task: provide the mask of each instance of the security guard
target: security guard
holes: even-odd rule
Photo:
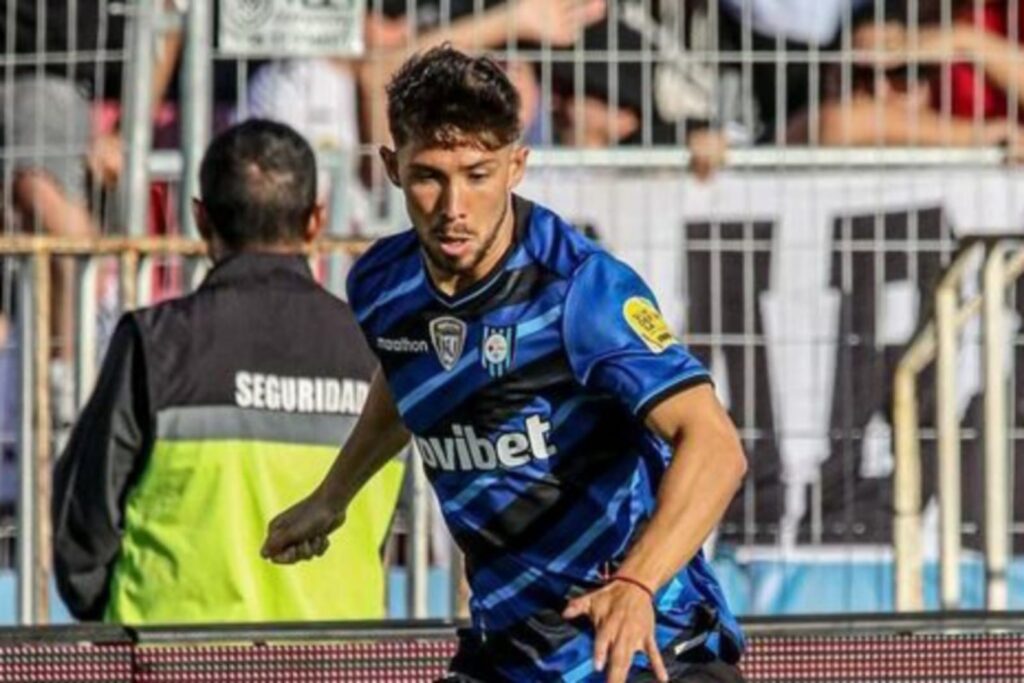
[[[55,563],[59,591],[76,618],[127,623],[233,622],[375,618],[383,616],[383,572],[379,552],[389,526],[399,490],[403,465],[393,461],[348,508],[346,525],[321,562],[283,568],[261,560],[259,552],[267,521],[276,511],[296,501],[322,478],[359,414],[376,363],[348,307],[316,284],[301,249],[318,235],[324,223],[324,209],[315,202],[316,158],[304,139],[285,125],[252,119],[221,134],[209,147],[200,170],[201,199],[194,202],[194,214],[215,266],[195,294],[124,315],[114,334],[92,397],[81,414],[55,472],[53,507]]]

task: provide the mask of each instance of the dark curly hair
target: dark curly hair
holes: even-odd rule
[[[489,57],[472,57],[445,44],[414,56],[405,62],[387,86],[389,126],[396,145],[400,147],[411,140],[450,147],[470,136],[488,149],[496,149],[514,142],[522,132],[519,117],[520,98],[517,91],[501,67]]]

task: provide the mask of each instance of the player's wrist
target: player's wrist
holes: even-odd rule
[[[608,578],[608,584],[619,583],[623,585],[631,586],[636,589],[646,594],[653,604],[655,600],[655,591],[646,583],[640,579],[623,573],[617,573]]]

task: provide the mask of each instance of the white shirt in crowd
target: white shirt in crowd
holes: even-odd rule
[[[284,60],[264,65],[253,75],[248,84],[247,99],[249,116],[276,120],[290,125],[306,138],[321,158],[318,180],[318,195],[323,201],[330,198],[331,188],[340,185],[345,188],[344,209],[350,220],[364,224],[368,208],[367,196],[355,178],[359,138],[356,80],[351,69],[343,62],[313,58]],[[332,167],[328,161],[345,163],[342,168]]]

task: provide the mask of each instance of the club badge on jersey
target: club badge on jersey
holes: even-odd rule
[[[483,368],[494,378],[500,377],[507,373],[511,366],[514,358],[515,344],[515,326],[500,327],[484,326],[483,331],[483,339],[481,353],[481,360]]]
[[[467,330],[466,325],[462,320],[449,316],[433,319],[429,325],[429,329],[431,341],[441,366],[447,371],[451,371],[461,357],[463,352]]]

